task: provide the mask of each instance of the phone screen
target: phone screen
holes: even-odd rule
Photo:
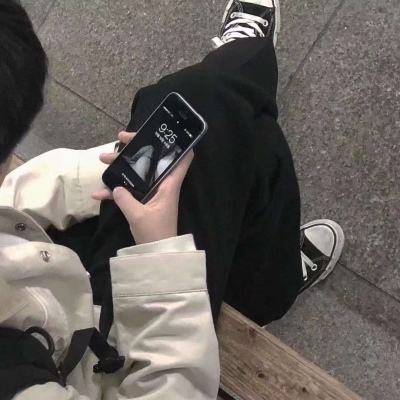
[[[162,103],[139,131],[135,137],[122,151],[119,156],[103,175],[104,183],[112,190],[119,185],[128,189],[138,200],[142,200],[166,175],[171,168],[193,146],[199,137],[205,130],[205,125],[202,120],[179,95],[171,94]]]

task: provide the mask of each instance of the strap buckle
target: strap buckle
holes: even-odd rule
[[[112,374],[116,372],[121,369],[124,365],[125,361],[125,357],[123,356],[115,356],[113,357],[107,357],[103,359],[99,360],[99,361],[93,368],[93,372],[97,374],[97,373],[101,373]]]

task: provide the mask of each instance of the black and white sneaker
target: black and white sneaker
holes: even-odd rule
[[[264,37],[272,37],[275,46],[280,28],[280,11],[279,0],[249,0],[245,1],[235,0],[230,0],[224,14],[222,22],[223,23],[219,37],[214,38],[212,41],[215,49],[227,43],[241,38]]]
[[[342,228],[335,222],[328,220],[316,220],[301,227],[301,254],[304,283],[300,292],[301,292],[315,285],[326,278],[332,272],[338,261],[343,250],[345,239]]]

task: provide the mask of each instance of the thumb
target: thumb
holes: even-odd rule
[[[122,212],[127,220],[131,225],[135,219],[136,211],[142,204],[133,197],[129,191],[122,187],[116,187],[113,192],[113,197],[115,202]]]

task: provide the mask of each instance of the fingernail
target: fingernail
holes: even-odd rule
[[[114,194],[116,194],[122,190],[124,188],[120,187],[116,187],[113,191]]]

